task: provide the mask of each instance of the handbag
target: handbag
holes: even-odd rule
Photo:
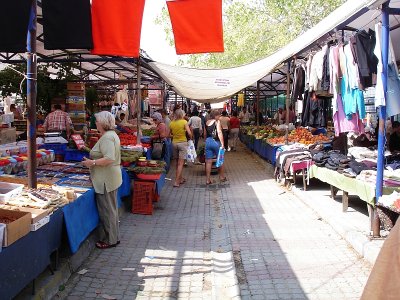
[[[159,134],[159,138],[157,139],[153,139],[152,142],[152,149],[151,158],[155,160],[160,160],[164,158],[166,147],[165,141],[163,141]]]

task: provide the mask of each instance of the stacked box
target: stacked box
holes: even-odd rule
[[[67,85],[67,93],[68,95],[66,101],[67,107],[67,111],[75,128],[81,127],[86,121],[86,109],[85,88],[85,84],[81,83],[69,82]]]

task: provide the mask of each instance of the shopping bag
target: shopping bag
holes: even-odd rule
[[[219,150],[216,163],[216,167],[218,168],[222,166],[224,162],[224,157],[225,149],[221,147],[220,146]]]
[[[187,154],[187,158],[186,156],[187,161],[194,163],[197,156],[194,144],[195,143],[191,140],[189,140],[188,143]]]
[[[151,158],[155,160],[160,160],[164,158],[166,147],[165,141],[164,141],[160,139],[155,139],[157,140],[152,140],[152,147]]]

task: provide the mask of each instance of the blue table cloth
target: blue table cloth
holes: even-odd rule
[[[99,222],[99,217],[95,197],[94,189],[90,189],[79,197],[73,202],[63,207],[64,216],[68,238],[71,252],[74,253],[78,250],[80,245],[97,226]],[[120,208],[122,203],[121,198],[130,195],[131,182],[128,174],[125,169],[122,169],[122,177],[123,181],[122,184],[118,190],[118,204]]]
[[[50,264],[50,255],[60,247],[62,234],[63,220],[63,214],[61,209],[57,209],[50,217],[49,223],[35,231],[29,233],[9,246],[2,249],[0,256],[0,299],[10,299],[14,297],[33,280],[39,276]]]

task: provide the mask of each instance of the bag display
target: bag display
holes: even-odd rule
[[[218,168],[222,166],[224,162],[224,157],[225,149],[221,147],[220,146],[219,150],[216,163],[216,167]]]
[[[187,157],[187,161],[194,163],[196,158],[197,158],[197,154],[195,148],[193,140],[189,140],[188,142]]]

